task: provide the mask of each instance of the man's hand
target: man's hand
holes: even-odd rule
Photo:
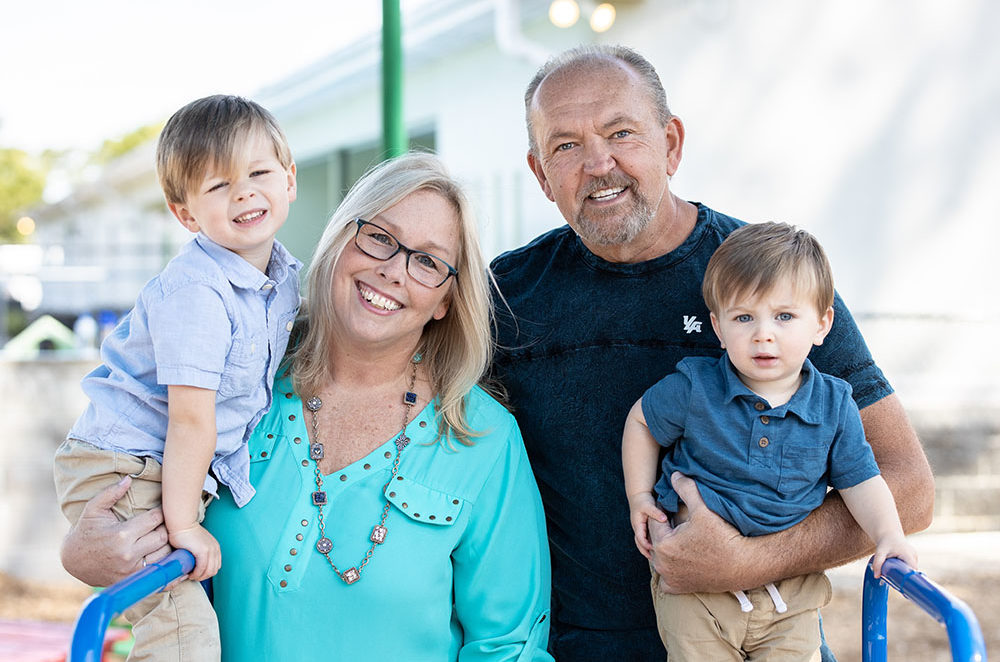
[[[671,478],[672,486],[688,509],[688,519],[674,527],[651,519],[648,524],[653,550],[653,564],[660,577],[660,590],[672,594],[699,592],[722,592],[745,588],[742,584],[744,552],[747,541],[737,530],[707,508],[693,480],[675,471]]]
[[[119,521],[110,508],[123,497],[131,484],[131,477],[125,477],[122,481],[105,489],[86,504],[80,518],[63,539],[61,550],[62,563],[70,574],[91,586],[108,586],[143,567],[160,559],[170,553],[161,510],[153,509],[124,522]]]

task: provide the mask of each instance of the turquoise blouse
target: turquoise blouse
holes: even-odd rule
[[[547,651],[550,589],[549,554],[541,500],[515,420],[503,407],[477,387],[468,398],[467,415],[472,428],[483,433],[472,446],[437,442],[434,405],[424,408],[406,428],[411,442],[402,452],[397,476],[383,493],[396,450],[392,439],[353,464],[324,477],[326,534],[335,544],[329,556],[341,571],[360,564],[371,544],[369,537],[387,499],[392,504],[385,526],[389,531],[354,584],[343,583],[316,548],[318,508],[312,502],[315,463],[309,459],[309,420],[303,420],[303,406],[287,378],[275,381],[275,403],[249,439],[254,499],[239,509],[226,489],[209,509],[205,524],[222,546],[223,566],[213,583],[225,661],[257,659],[273,661],[391,659],[411,662],[457,660],[552,660]]]

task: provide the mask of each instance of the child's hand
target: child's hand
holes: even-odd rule
[[[200,525],[196,524],[189,528],[169,533],[169,542],[173,547],[186,549],[192,553],[195,558],[196,565],[189,575],[190,579],[200,581],[214,576],[219,570],[221,566],[221,552],[218,543],[212,535]]]
[[[649,537],[647,523],[650,518],[663,522],[667,522],[667,516],[658,507],[651,493],[643,492],[629,497],[630,521],[635,535],[634,539],[638,549],[647,559],[651,559],[652,547]]]
[[[898,558],[906,563],[913,569],[917,569],[917,555],[916,551],[910,543],[901,535],[892,535],[884,538],[878,541],[877,546],[872,563],[874,576],[877,578],[881,577],[881,570],[885,559],[892,557]]]

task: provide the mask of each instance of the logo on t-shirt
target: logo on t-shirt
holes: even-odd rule
[[[685,315],[683,318],[684,331],[688,334],[695,332],[701,333],[702,322],[697,320],[697,316],[689,316]]]

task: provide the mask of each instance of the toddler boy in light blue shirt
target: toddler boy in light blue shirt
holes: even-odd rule
[[[83,379],[82,386],[91,401],[57,451],[55,461],[56,488],[64,514],[74,523],[89,499],[126,475],[132,476],[131,488],[112,510],[124,520],[161,504],[171,546],[190,550],[197,560],[191,580],[207,579],[217,572],[222,562],[217,541],[200,525],[205,506],[217,492],[217,480],[225,484],[241,507],[253,496],[246,439],[272,402],[272,383],[299,306],[298,273],[301,265],[275,238],[296,196],[295,166],[284,135],[273,116],[253,101],[218,94],[191,102],[171,116],[161,133],[157,151],[157,171],[170,211],[196,237],[142,290],[135,305],[101,346],[102,364]],[[165,594],[150,596],[125,612],[137,638],[133,656],[185,660],[219,660],[218,625],[205,593],[195,581],[187,581]]]

